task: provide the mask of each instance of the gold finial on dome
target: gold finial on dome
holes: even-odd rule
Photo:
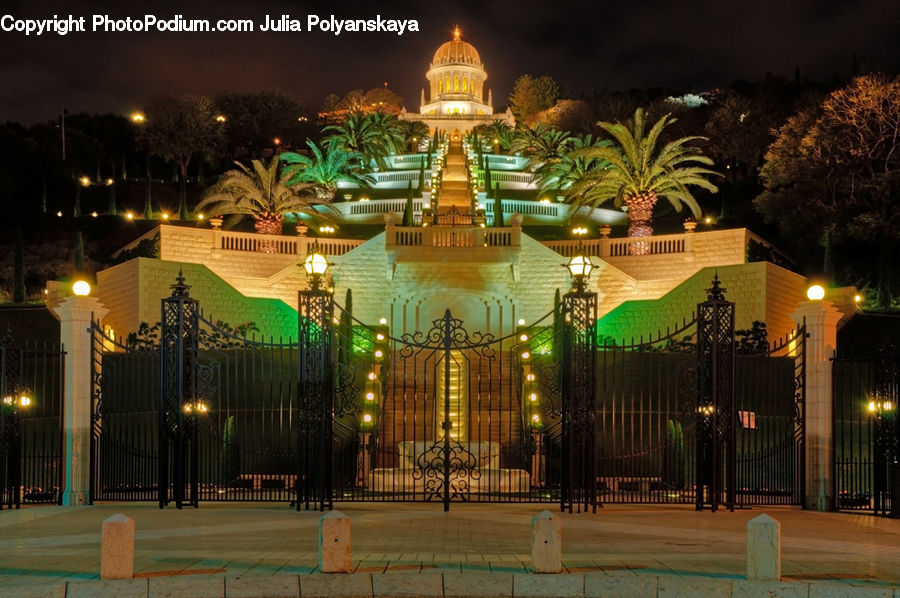
[[[459,41],[461,37],[461,31],[457,25],[454,29],[453,33],[453,37],[454,41]]]

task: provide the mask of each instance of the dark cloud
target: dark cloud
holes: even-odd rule
[[[204,1],[187,6],[177,2],[123,5],[86,0],[53,3],[12,0],[0,12],[19,18],[103,14],[119,17],[149,14],[213,19],[278,17],[285,13],[305,20],[306,13],[343,18],[411,18],[419,20],[420,32],[403,35],[345,33],[338,37],[328,33],[90,33],[26,38],[20,34],[0,32],[0,120],[34,121],[53,117],[62,105],[72,110],[125,112],[163,95],[280,89],[316,107],[328,92],[343,93],[352,88],[370,88],[386,82],[415,108],[432,53],[458,23],[485,60],[496,104],[502,104],[515,78],[522,73],[552,74],[574,95],[600,90],[673,86],[686,90],[699,90],[741,79],[757,80],[767,72],[792,77],[795,67],[814,79],[848,72],[855,53],[860,65],[895,72],[900,68],[900,46],[895,42],[900,5],[896,0],[862,0],[852,3],[822,0],[735,2],[731,0],[696,0],[613,3],[552,2],[528,5],[511,2],[462,0],[454,3],[396,2],[392,3],[344,2],[337,4],[267,0],[239,4]]]

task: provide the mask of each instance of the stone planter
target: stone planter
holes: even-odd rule
[[[223,219],[219,216],[215,216],[210,218],[209,217],[209,222],[210,226],[214,229],[220,229],[223,223]]]

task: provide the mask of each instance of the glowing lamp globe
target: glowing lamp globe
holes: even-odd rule
[[[76,296],[86,296],[90,294],[91,288],[89,283],[83,280],[79,280],[74,283],[72,288],[73,292]]]
[[[328,262],[324,255],[316,252],[307,256],[304,262],[304,268],[309,275],[323,275],[326,271],[328,267]]]
[[[594,267],[589,258],[583,255],[577,255],[572,257],[566,265],[568,269],[573,277],[582,277],[587,278],[590,274]]]
[[[815,301],[822,300],[825,295],[825,289],[820,285],[816,284],[809,287],[807,291],[807,296],[809,300]]]

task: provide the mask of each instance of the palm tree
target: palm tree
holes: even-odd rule
[[[278,158],[288,166],[288,185],[310,185],[318,198],[325,201],[332,201],[340,182],[344,182],[364,187],[375,181],[371,176],[361,174],[363,157],[361,153],[339,149],[336,141],[332,141],[321,148],[312,141],[306,140],[312,156],[308,156],[291,152],[283,152]]]
[[[411,147],[413,153],[417,153],[419,144],[429,138],[429,130],[428,125],[421,121],[413,121],[403,120],[398,122],[397,128],[403,140],[403,152],[409,151]]]
[[[543,123],[539,123],[533,127],[524,125],[516,129],[513,133],[510,149],[514,153],[531,158],[529,168],[534,170],[544,163],[559,161],[568,153],[572,145],[572,138],[569,132],[556,130]]]
[[[279,158],[272,158],[267,165],[259,160],[252,160],[250,167],[235,161],[237,168],[225,172],[217,183],[210,187],[202,201],[198,204],[197,209],[206,209],[215,214],[244,214],[254,218],[256,232],[263,234],[281,234],[284,213],[293,212],[314,213],[314,205],[323,203],[316,195],[310,185],[293,185],[289,180],[292,174],[291,169],[279,169]]]
[[[566,193],[577,183],[590,172],[608,166],[608,162],[599,158],[590,158],[575,154],[580,150],[592,147],[607,147],[612,144],[607,140],[600,140],[588,134],[583,137],[570,137],[572,150],[559,158],[540,165],[534,171],[534,179],[540,191],[551,190]]]
[[[327,143],[335,143],[346,151],[358,153],[365,157],[367,164],[373,163],[383,167],[385,157],[398,150],[403,151],[404,138],[399,126],[396,116],[376,112],[369,114],[353,113],[342,123],[325,127],[322,132],[332,133],[323,140]]]
[[[696,217],[700,217],[700,209],[688,186],[696,186],[714,193],[719,189],[707,179],[719,174],[709,168],[713,163],[699,148],[686,145],[692,141],[706,139],[698,136],[682,137],[660,146],[659,137],[663,130],[675,120],[669,115],[663,116],[646,132],[645,110],[638,108],[627,125],[599,121],[598,125],[612,137],[613,145],[589,147],[572,153],[572,157],[605,161],[585,174],[569,189],[568,200],[577,207],[588,206],[595,207],[612,199],[616,207],[626,205],[630,224],[628,232],[630,237],[646,237],[652,234],[651,220],[653,210],[659,198],[665,198],[678,212],[686,204]],[[645,244],[634,245],[633,253],[643,253],[650,247]]]
[[[489,124],[478,125],[472,129],[474,133],[481,138],[482,144],[488,147],[497,147],[507,150],[509,149],[513,132],[512,128],[506,123],[502,121],[495,121]]]

